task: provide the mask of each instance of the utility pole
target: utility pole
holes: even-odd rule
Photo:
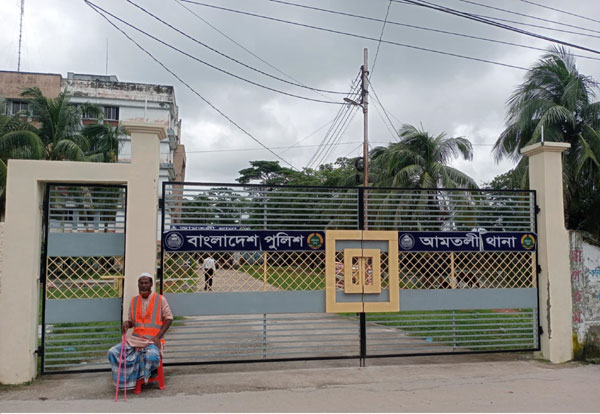
[[[367,191],[369,180],[369,169],[368,146],[368,73],[368,49],[364,48],[364,62],[361,68],[361,99],[359,103],[349,98],[344,98],[344,101],[350,104],[361,107],[363,111],[363,184],[364,190],[363,205],[364,211],[363,215],[364,219],[364,229],[368,229],[368,223],[367,214],[368,210]]]
[[[363,178],[364,196],[363,200],[364,212],[364,230],[368,229],[368,198],[367,189],[369,182],[369,161],[368,150],[369,152],[368,143],[368,73],[369,75],[368,66],[368,49],[364,48],[364,62],[361,68],[362,75],[361,90],[361,105],[363,112]]]
[[[24,1],[26,0],[21,0],[20,22],[19,40],[18,51],[18,63],[17,72],[20,72],[21,60],[21,55],[22,35],[23,18],[24,12]]]

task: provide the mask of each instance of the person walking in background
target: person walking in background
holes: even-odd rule
[[[204,272],[205,281],[204,290],[212,290],[214,274],[216,269],[216,265],[214,260],[211,256],[207,256],[204,260],[202,265]]]

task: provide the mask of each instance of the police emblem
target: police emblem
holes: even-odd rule
[[[399,239],[399,244],[401,248],[405,250],[409,250],[413,248],[415,244],[415,240],[412,235],[408,234],[402,234]]]
[[[170,249],[176,250],[180,248],[183,244],[184,240],[181,234],[179,233],[170,233],[165,240],[165,245]]]

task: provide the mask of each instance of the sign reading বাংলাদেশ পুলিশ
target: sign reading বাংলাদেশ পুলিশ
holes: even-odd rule
[[[532,232],[399,232],[399,251],[423,252],[427,251],[432,252],[470,252],[483,251],[487,252],[496,251],[536,251],[536,234]]]
[[[177,229],[163,234],[163,245],[166,251],[319,251],[324,250],[325,233],[321,231],[302,231],[236,230],[189,230]]]

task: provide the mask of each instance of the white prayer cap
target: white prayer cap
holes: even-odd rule
[[[153,283],[153,277],[150,273],[146,272],[143,272],[139,275],[138,280],[142,278],[143,277],[147,277],[151,279],[151,283]]]

